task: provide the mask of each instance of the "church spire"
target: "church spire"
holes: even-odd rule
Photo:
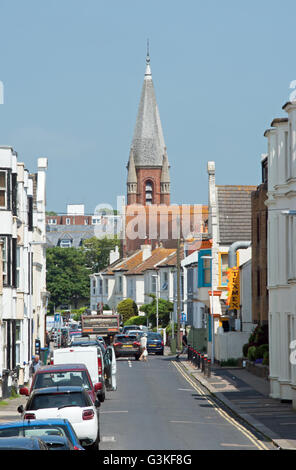
[[[146,64],[145,79],[152,78],[151,70],[150,65],[150,60],[149,43],[149,39],[147,39],[147,47],[146,60]]]
[[[134,151],[134,159],[136,168],[143,167],[156,167],[161,168],[162,164],[163,150],[165,145],[159,112],[155,94],[150,65],[150,59],[149,42],[147,43],[146,64],[145,74],[135,127],[132,144]]]

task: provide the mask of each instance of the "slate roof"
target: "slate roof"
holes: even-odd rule
[[[83,240],[91,238],[95,236],[95,226],[81,225],[57,225],[53,226],[48,226],[46,233],[47,247],[49,248],[59,246],[59,242],[63,239],[71,239],[72,243],[72,247],[77,248],[81,246]]]
[[[229,245],[237,241],[251,241],[251,193],[256,190],[257,186],[234,186],[228,185],[224,186],[216,185],[217,193],[218,214],[219,228],[219,240],[220,244]]]

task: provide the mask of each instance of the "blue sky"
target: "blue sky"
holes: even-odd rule
[[[87,213],[92,213],[97,204],[106,203],[115,206],[117,195],[126,194],[126,169],[145,70],[146,38],[150,39],[151,68],[171,169],[171,198],[174,203],[207,203],[208,194],[206,165],[208,160],[216,161],[216,184],[260,184],[260,155],[266,151],[266,140],[262,135],[273,119],[285,115],[282,106],[289,98],[291,81],[296,79],[295,50],[295,35],[296,3],[288,0],[233,1],[167,0],[114,0],[110,1],[92,0],[52,0],[48,3],[37,0],[0,0],[0,79],[4,85],[4,104],[0,106],[0,145],[12,145],[29,171],[36,171],[36,157],[45,156],[50,160],[47,176],[47,209],[65,213],[67,203],[85,203]]]

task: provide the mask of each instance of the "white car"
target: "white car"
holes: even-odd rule
[[[26,420],[31,420],[36,419],[41,420],[55,418],[68,419],[72,425],[82,446],[94,450],[98,450],[100,438],[99,420],[98,403],[93,403],[88,393],[81,387],[72,386],[68,387],[59,386],[33,390],[26,404],[25,409],[22,405],[17,408],[18,412],[22,414],[22,418]]]

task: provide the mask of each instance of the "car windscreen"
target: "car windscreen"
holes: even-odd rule
[[[58,386],[80,386],[87,390],[92,390],[92,385],[88,376],[85,370],[80,371],[57,371],[40,373],[36,374],[36,378],[33,387],[34,389],[51,387]]]
[[[90,406],[93,404],[87,394],[86,395],[78,391],[79,392],[59,392],[39,394],[34,395],[28,403],[28,410],[34,410],[52,408],[58,408],[74,406],[83,407]]]
[[[44,425],[36,425],[32,424],[32,425],[23,427],[19,426],[13,427],[11,426],[0,430],[0,437],[38,437],[55,435],[63,437],[67,437],[71,441],[71,436],[68,427],[65,425],[50,425],[52,424]]]
[[[162,336],[160,334],[156,333],[149,333],[147,337],[148,339],[157,340],[162,340]]]
[[[134,335],[126,335],[128,336],[123,335],[121,336],[116,336],[114,340],[114,343],[126,343],[135,342],[137,339],[138,338]]]

